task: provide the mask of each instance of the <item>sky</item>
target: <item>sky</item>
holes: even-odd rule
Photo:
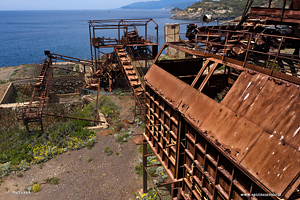
[[[149,1],[147,0],[0,0],[0,10],[79,10],[94,9],[92,10],[101,9],[109,9],[120,8],[120,7],[131,3],[145,1]]]

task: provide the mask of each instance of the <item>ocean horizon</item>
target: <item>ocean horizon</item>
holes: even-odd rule
[[[88,20],[119,19],[152,18],[157,22],[159,28],[159,42],[160,48],[164,41],[164,27],[166,23],[189,23],[189,21],[175,20],[169,19],[172,14],[168,14],[168,10],[159,9],[155,10],[107,9],[109,10],[36,10],[0,11],[0,36],[1,40],[0,51],[0,67],[7,66],[15,66],[23,64],[36,63],[41,63],[45,59],[44,50],[49,50],[54,53],[65,55],[82,59],[91,59],[89,40],[89,29]],[[114,36],[117,30],[108,30],[103,32],[104,36],[109,37],[110,35]],[[155,25],[149,25],[149,30]],[[186,31],[181,29],[181,32]]]

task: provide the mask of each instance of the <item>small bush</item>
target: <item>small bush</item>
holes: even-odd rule
[[[87,160],[87,162],[90,162],[94,159],[90,157],[89,157]]]
[[[141,200],[158,200],[160,199],[155,189],[153,188],[152,190],[151,187],[148,191],[148,193],[141,194],[143,195],[138,194],[134,197],[136,197],[136,199]]]
[[[127,131],[129,132],[125,132],[121,134],[116,134],[114,135],[115,141],[121,143],[121,144],[129,141],[132,137],[132,135],[133,131]]]
[[[32,189],[35,193],[36,192],[40,191],[42,187],[41,186],[39,183],[35,183],[34,185],[33,183]]]
[[[8,175],[10,171],[11,166],[10,162],[7,162],[3,164],[0,164],[0,173],[1,177]]]

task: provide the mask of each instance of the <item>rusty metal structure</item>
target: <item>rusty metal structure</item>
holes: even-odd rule
[[[300,199],[300,193],[300,133],[300,103],[299,40],[300,11],[296,6],[300,1],[292,1],[292,5],[287,9],[284,0],[282,8],[272,8],[270,0],[268,8],[251,8],[252,1],[248,1],[241,22],[236,26],[229,26],[199,27],[195,24],[188,25],[186,34],[187,40],[181,39],[177,42],[168,42],[164,44],[154,62],[145,76],[146,104],[147,108],[145,124],[146,128],[143,144],[143,191],[147,192],[147,168],[152,166],[147,166],[147,143],[151,147],[158,159],[169,175],[172,199],[208,199],[212,200],[249,199]],[[172,48],[184,52],[185,57],[180,59],[173,58],[169,60],[160,59],[161,54],[165,48]]]
[[[38,122],[39,123],[41,128],[40,131],[43,131],[42,116],[44,107],[49,101],[50,85],[53,74],[52,63],[52,61],[48,59],[45,59],[44,63],[42,64],[42,68],[38,78],[34,86],[34,87],[29,104],[25,109],[25,111],[22,116],[23,122],[27,130],[30,131],[29,126],[30,123]],[[38,100],[37,103],[33,101]]]
[[[23,114],[22,119],[28,131],[30,131],[28,124],[34,122],[39,122],[41,131],[43,131],[42,116],[48,113],[43,113],[43,109],[49,101],[49,93],[51,84],[52,72],[52,68],[59,68],[51,64],[53,60],[61,60],[80,64],[84,66],[83,72],[75,71],[78,73],[88,73],[86,67],[90,68],[89,78],[83,87],[88,89],[97,90],[99,95],[100,88],[107,88],[108,91],[112,91],[114,82],[121,77],[125,78],[134,96],[136,104],[135,115],[143,115],[145,112],[145,97],[143,81],[144,69],[147,70],[147,61],[152,60],[156,57],[158,50],[158,24],[152,19],[114,19],[112,20],[90,20],[89,25],[91,56],[91,61],[58,54],[45,51],[47,58],[43,64],[41,72],[34,87],[30,102]],[[98,38],[99,31],[106,31],[111,29],[117,30],[117,38],[113,39],[104,37],[105,33]],[[148,34],[149,29],[148,26],[152,21],[155,37]],[[145,66],[136,66],[131,63],[137,61],[145,60]],[[112,54],[106,54],[102,52],[102,48],[113,48]],[[144,28],[144,37],[138,31],[139,26]],[[63,116],[51,113],[47,114],[60,117],[71,118],[70,116]],[[89,120],[95,122],[100,122],[97,115],[95,120]],[[100,56],[106,56],[106,59],[100,59]],[[38,106],[33,102],[38,99]],[[90,119],[81,119],[85,121]],[[97,101],[98,103],[98,94]]]
[[[123,74],[134,96],[135,100],[136,113],[141,115],[145,114],[143,76],[144,76],[143,69],[147,69],[147,61],[152,60],[157,56],[158,48],[158,24],[152,19],[145,18],[141,19],[122,19],[100,20],[89,20],[89,26],[90,42],[91,58],[94,64],[94,71],[98,78],[101,75],[107,74],[109,86],[109,92],[112,88],[113,82]],[[107,60],[105,61],[100,59],[101,55],[105,55],[102,48],[113,48],[113,54],[106,54]],[[117,30],[116,38],[106,37],[104,32],[108,30]],[[154,26],[154,36],[149,36],[149,28],[148,26],[151,22]],[[131,62],[143,60],[145,61],[145,66],[135,66]],[[92,79],[91,83],[95,83],[97,81]],[[145,33],[141,36],[140,32]],[[139,28],[145,29],[140,31]],[[117,65],[113,65],[113,63],[117,63]]]
[[[91,58],[95,65],[95,71],[97,71],[100,60],[100,55],[103,54],[102,48],[114,48],[115,46],[122,45],[126,47],[126,50],[130,51],[131,58],[134,60],[137,59],[141,59],[145,60],[154,59],[157,54],[158,50],[158,25],[153,19],[149,18],[144,18],[140,19],[122,19],[100,20],[89,20],[89,26],[90,42]],[[107,30],[117,30],[116,38],[105,37]],[[150,28],[147,26],[152,22],[154,25],[154,35],[149,35]],[[145,30],[138,30],[140,26]],[[144,36],[139,35],[143,31]]]

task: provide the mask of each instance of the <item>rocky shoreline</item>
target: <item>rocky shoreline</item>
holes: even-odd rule
[[[170,17],[170,19],[180,20],[201,21],[202,23],[202,19],[205,14],[208,14],[204,12],[187,13],[186,11],[179,11]],[[227,21],[237,18],[235,17],[237,16],[223,15],[219,14],[221,15],[213,15],[213,16],[212,20]]]

